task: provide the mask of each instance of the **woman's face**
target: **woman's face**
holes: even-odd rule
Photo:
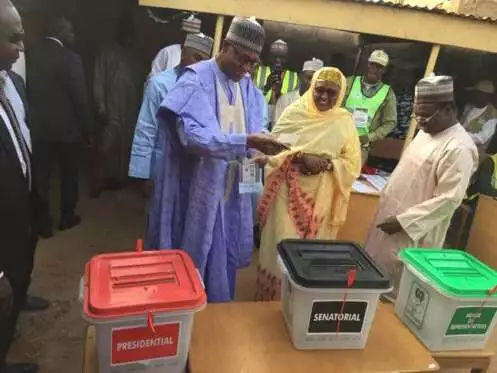
[[[328,81],[317,81],[314,88],[313,95],[314,101],[316,106],[319,111],[327,111],[331,109],[336,105],[340,90],[340,86],[332,82]]]

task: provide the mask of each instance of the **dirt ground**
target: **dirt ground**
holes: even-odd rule
[[[15,343],[9,356],[11,361],[35,361],[41,365],[40,373],[81,373],[84,330],[87,324],[83,319],[81,313],[81,306],[78,300],[78,286],[86,263],[93,255],[104,252],[125,251],[134,249],[136,240],[143,236],[145,204],[144,200],[133,188],[118,192],[106,192],[97,200],[88,199],[83,191],[79,210],[83,220],[81,226],[69,231],[57,234],[49,240],[41,240],[38,245],[36,262],[31,293],[48,298],[53,303],[49,310],[38,313],[23,313],[21,321],[21,336]],[[237,300],[252,300],[255,277],[255,271],[251,268],[239,274]],[[497,332],[491,344],[495,348],[497,344]],[[497,372],[497,368],[494,363],[491,372]]]
[[[35,361],[41,365],[40,373],[72,373],[81,371],[84,330],[87,324],[82,317],[78,294],[79,282],[87,262],[94,255],[102,252],[125,251],[134,249],[137,239],[143,237],[145,218],[145,201],[134,188],[130,188],[117,192],[105,192],[96,200],[87,198],[83,189],[79,210],[83,222],[79,227],[62,233],[57,232],[53,238],[46,240],[40,240],[37,249],[36,264],[30,293],[48,298],[53,303],[49,310],[37,313],[23,313],[21,320],[21,336],[15,343],[9,356],[10,361]],[[238,299],[249,300],[253,289],[254,271],[246,271],[240,275],[239,286],[241,290]]]

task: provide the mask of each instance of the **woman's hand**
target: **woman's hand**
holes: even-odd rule
[[[329,160],[320,156],[308,154],[303,154],[300,160],[301,165],[300,167],[301,173],[308,175],[315,175],[332,169],[332,165]]]
[[[268,162],[270,157],[257,150],[254,150],[254,152],[252,158],[255,162],[257,164],[260,166],[264,167]]]

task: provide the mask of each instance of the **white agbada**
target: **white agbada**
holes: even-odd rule
[[[452,216],[464,197],[471,177],[478,164],[478,155],[476,146],[461,124],[457,124],[433,137],[421,130],[406,150],[381,195],[377,214],[368,234],[366,242],[366,250],[387,274],[391,276],[394,287],[398,288],[402,266],[396,256],[401,249],[412,247],[443,248],[445,238]],[[377,225],[383,223],[387,218],[396,216],[405,231],[390,236],[379,229]]]
[[[276,123],[279,119],[285,110],[285,109],[298,100],[301,96],[299,90],[295,90],[281,96],[277,102],[274,112],[274,117],[273,122]]]
[[[26,68],[25,53],[21,52],[18,59],[14,64],[11,69],[13,71],[22,77],[25,83],[26,83]]]
[[[182,48],[181,44],[174,44],[164,48],[158,52],[152,63],[151,71],[149,77],[153,76],[168,69],[173,68],[179,65],[181,58],[181,54]]]

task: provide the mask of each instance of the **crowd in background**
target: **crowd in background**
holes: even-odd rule
[[[11,69],[24,50],[22,21],[15,7],[7,0],[0,0],[0,167],[3,176],[0,186],[0,211],[10,219],[0,226],[0,373],[37,372],[36,364],[6,364],[6,356],[15,333],[20,310],[43,310],[50,306],[48,301],[28,294],[37,237],[51,238],[55,229],[70,230],[83,222],[77,212],[81,145],[86,144],[92,149],[91,197],[98,198],[103,191],[123,188],[131,178],[139,179],[147,198],[147,249],[182,248],[190,254],[203,278],[210,303],[234,300],[237,270],[250,264],[256,239],[254,232],[261,232],[255,300],[277,300],[281,279],[277,264],[276,244],[284,239],[334,239],[345,221],[352,187],[367,161],[372,147],[392,134],[402,138],[413,119],[417,125],[417,134],[404,153],[381,197],[379,208],[367,238],[365,249],[392,279],[396,289],[388,296],[395,299],[401,268],[396,253],[403,247],[442,248],[452,217],[471,186],[471,196],[495,191],[496,157],[485,158],[495,134],[497,112],[490,100],[495,93],[494,83],[484,79],[468,89],[472,96],[461,113],[456,109],[453,77],[440,75],[405,83],[415,88],[396,92],[384,79],[390,64],[390,56],[380,48],[368,55],[366,68],[346,78],[341,70],[309,55],[300,72],[287,68],[291,47],[282,38],[271,42],[267,62],[260,59],[266,40],[264,27],[253,18],[234,17],[217,55],[212,59],[213,39],[201,33],[201,24],[194,18],[184,20],[185,42],[164,47],[153,61],[147,78],[142,72],[130,47],[134,31],[124,17],[118,24],[114,42],[101,47],[96,57],[92,77],[85,77],[81,57],[72,49],[76,36],[71,21],[62,16],[50,20],[40,43],[27,53],[25,81]],[[56,165],[60,172],[60,212],[51,211],[52,171]],[[478,167],[478,154],[483,162],[473,184],[470,179]]]

